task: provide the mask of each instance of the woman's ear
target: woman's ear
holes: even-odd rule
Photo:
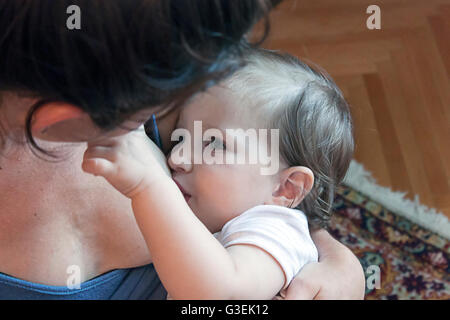
[[[53,141],[63,141],[70,142],[85,141],[94,135],[98,134],[99,130],[87,113],[86,113],[78,107],[64,102],[49,102],[39,107],[33,115],[31,123],[31,130],[33,137],[44,140]]]
[[[77,119],[81,118],[84,112],[79,108],[73,105],[61,102],[51,102],[40,106],[38,110],[34,113],[32,121],[32,132],[37,134],[42,131],[46,131],[49,127],[59,122],[60,122],[72,119]]]
[[[314,184],[314,175],[310,168],[302,166],[296,166],[294,167],[290,167],[282,171],[276,188],[272,194],[272,203],[278,205],[295,208],[297,207],[304,198],[310,191]]]

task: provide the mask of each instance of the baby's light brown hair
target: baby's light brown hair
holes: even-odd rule
[[[226,80],[225,85],[241,98],[250,102],[253,107],[262,108],[267,127],[279,130],[280,157],[290,166],[305,166],[311,169],[314,175],[314,185],[310,192],[296,208],[302,210],[308,217],[312,227],[327,227],[331,215],[336,189],[344,177],[353,154],[354,146],[352,121],[349,106],[340,90],[330,76],[319,67],[302,61],[291,55],[264,49],[251,49],[246,59],[246,65],[235,73],[231,78]]]

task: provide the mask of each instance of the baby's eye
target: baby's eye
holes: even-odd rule
[[[210,144],[216,149],[226,149],[225,143],[221,140],[220,139],[213,136],[210,141],[210,142],[207,143],[207,145]]]

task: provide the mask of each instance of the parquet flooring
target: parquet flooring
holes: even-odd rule
[[[356,142],[355,159],[371,171],[378,184],[390,187],[394,190],[406,191],[409,198],[419,197],[421,203],[434,208],[450,217],[450,0],[385,0],[381,1],[363,0],[317,0],[313,1],[285,0],[271,13],[271,32],[263,47],[279,49],[310,60],[322,66],[337,82],[351,106],[355,127],[355,138]],[[377,4],[381,10],[381,30],[369,30],[365,24],[370,14],[365,13],[370,4]]]

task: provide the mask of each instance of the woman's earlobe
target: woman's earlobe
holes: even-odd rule
[[[31,121],[31,132],[34,138],[42,140],[57,142],[84,142],[100,135],[102,130],[96,126],[88,114],[79,108],[73,105],[61,102],[52,102],[41,106],[36,110]]]
[[[79,108],[71,104],[66,103],[62,102],[49,102],[39,107],[34,114],[32,119],[31,126],[32,131],[33,135],[38,135],[47,131],[49,127],[58,123],[69,120],[76,119],[81,119],[85,113]]]

